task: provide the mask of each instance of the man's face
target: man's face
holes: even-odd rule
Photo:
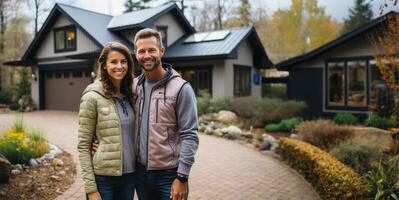
[[[136,42],[136,47],[135,52],[138,62],[144,70],[148,72],[153,70],[160,66],[161,60],[162,55],[163,57],[164,49],[160,47],[155,37],[150,37],[148,38],[138,39]]]

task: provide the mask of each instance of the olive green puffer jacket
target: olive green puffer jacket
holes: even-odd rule
[[[88,86],[83,93],[80,103],[79,116],[79,124],[78,147],[80,161],[86,193],[97,192],[97,188],[94,175],[113,176],[122,176],[122,153],[121,128],[119,115],[115,104],[112,98],[107,97],[104,93],[102,82],[97,80]],[[91,153],[91,145],[94,134],[95,134],[99,142],[99,148],[92,158]]]

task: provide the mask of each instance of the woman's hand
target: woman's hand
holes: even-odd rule
[[[94,193],[89,193],[88,198],[90,200],[102,200],[102,199],[99,193],[97,192],[92,192]]]

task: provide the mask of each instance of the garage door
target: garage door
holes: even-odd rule
[[[90,72],[87,70],[79,70],[69,71],[66,70],[62,71],[48,71],[44,73],[45,81],[45,110],[61,110],[78,111],[79,107],[80,99],[83,91],[86,87],[91,81]]]

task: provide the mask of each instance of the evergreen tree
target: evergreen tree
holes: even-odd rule
[[[30,79],[30,69],[25,67],[21,69],[18,72],[20,80],[18,84],[17,83],[16,98],[17,102],[23,95],[30,95],[31,91],[31,87],[29,77]]]
[[[354,7],[349,9],[350,15],[349,13],[349,18],[345,19],[344,20],[344,27],[342,31],[343,34],[347,33],[359,27],[364,24],[365,24],[371,21],[373,16],[372,7],[372,5],[364,0],[355,0],[355,5]]]
[[[151,8],[147,4],[153,0],[137,0],[139,1],[131,0],[126,0],[125,5],[124,3],[125,9],[125,13],[133,11],[142,10],[142,9]]]

